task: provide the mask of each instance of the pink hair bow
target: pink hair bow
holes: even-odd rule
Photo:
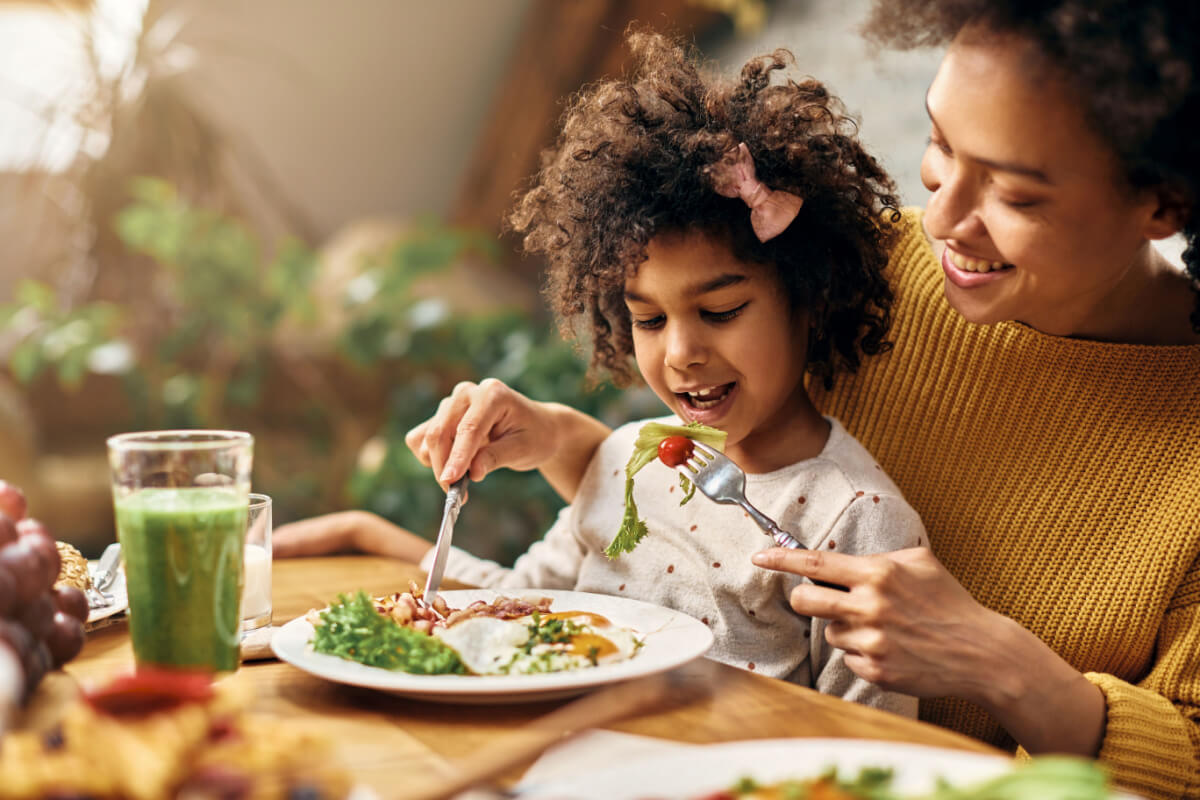
[[[796,194],[781,190],[772,190],[756,178],[755,163],[744,141],[713,166],[710,173],[716,192],[725,197],[740,197],[751,210],[751,225],[758,239],[765,242],[783,232],[797,216],[804,200]]]

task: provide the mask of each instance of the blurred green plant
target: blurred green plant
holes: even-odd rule
[[[340,301],[341,321],[332,333],[343,369],[383,375],[391,392],[379,431],[343,398],[337,379],[288,346],[285,326],[313,326],[319,314],[312,293],[319,265],[317,254],[298,240],[285,240],[268,258],[255,235],[236,219],[188,203],[165,181],[145,177],[131,184],[133,201],[116,217],[116,231],[127,247],[155,262],[155,303],[148,309],[97,302],[62,310],[55,288],[31,282],[20,285],[14,303],[0,307],[0,340],[13,342],[9,366],[14,376],[27,384],[49,369],[66,388],[78,388],[89,372],[119,374],[130,404],[131,424],[138,427],[246,427],[280,425],[268,388],[281,380],[296,388],[293,439],[303,442],[315,467],[263,462],[273,455],[258,447],[256,485],[275,496],[280,521],[349,505],[370,510],[429,537],[435,532],[444,496],[428,469],[419,464],[404,445],[404,432],[436,411],[437,402],[459,381],[495,376],[532,397],[564,402],[601,417],[610,417],[623,394],[612,387],[585,388],[585,364],[572,346],[561,340],[551,319],[509,311],[461,313],[440,297],[422,296],[413,285],[423,277],[442,272],[469,254],[495,259],[497,245],[487,234],[426,221],[414,227],[387,252],[364,262]],[[464,514],[464,546],[504,561],[523,551],[549,525],[562,502],[540,477],[499,471],[472,489]]]

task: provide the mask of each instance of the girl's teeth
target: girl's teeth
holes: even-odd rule
[[[714,406],[721,402],[724,398],[728,387],[722,387],[712,388],[701,390],[697,392],[687,392],[689,400],[694,407],[701,409],[709,408]]]

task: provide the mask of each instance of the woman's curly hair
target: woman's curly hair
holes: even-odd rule
[[[525,251],[545,254],[548,261],[547,296],[567,335],[591,339],[591,376],[606,372],[621,386],[634,377],[631,319],[624,301],[625,277],[645,260],[647,244],[659,233],[695,230],[723,238],[738,259],[775,268],[793,309],[812,310],[815,322],[810,340],[807,368],[830,385],[836,368],[857,369],[862,355],[884,351],[893,295],[882,274],[898,215],[894,183],[857,140],[857,124],[822,84],[814,80],[772,80],[794,60],[784,49],[747,62],[737,80],[705,76],[695,51],[663,35],[636,31],[627,36],[637,64],[629,78],[592,84],[570,99],[557,143],[542,154],[541,169],[510,215],[510,225],[524,236]],[[772,189],[792,191],[805,199],[798,217],[783,233],[764,243],[755,238],[744,201],[718,195],[709,176],[710,168],[742,141],[749,146],[759,179]]]
[[[1133,189],[1166,187],[1185,211],[1183,261],[1197,291],[1195,308],[1190,318],[1194,329],[1200,331],[1200,250],[1197,246],[1200,218],[1195,212],[1200,190],[1200,70],[1196,53],[1200,32],[1200,2],[1196,0],[877,0],[863,32],[875,42],[905,48],[946,44],[967,26],[991,33],[1014,34],[1029,40],[1076,92],[1095,132],[1113,148],[1123,168],[1123,180]]]

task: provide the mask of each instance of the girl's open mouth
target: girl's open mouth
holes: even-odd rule
[[[698,422],[708,424],[721,417],[732,400],[737,384],[733,382],[696,391],[676,393],[684,416]]]

